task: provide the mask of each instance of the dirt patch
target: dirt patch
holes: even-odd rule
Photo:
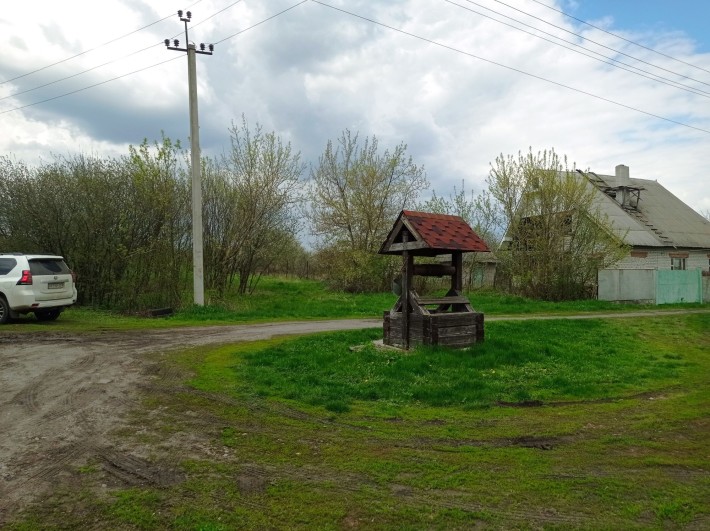
[[[181,474],[170,467],[117,447],[110,433],[125,426],[124,414],[136,404],[139,389],[167,382],[178,383],[182,374],[160,361],[160,355],[176,349],[271,338],[275,336],[382,326],[380,320],[344,320],[340,321],[320,321],[130,332],[101,332],[89,334],[43,333],[0,333],[0,498],[0,526],[19,510],[47,493],[61,480],[69,480],[82,467],[96,462],[112,481],[126,485],[169,485],[182,480]],[[255,492],[263,488],[261,480],[246,475],[238,481],[245,491]]]
[[[269,483],[263,472],[257,472],[251,473],[247,472],[237,476],[236,481],[240,491],[243,494],[260,494],[266,491],[266,489]]]

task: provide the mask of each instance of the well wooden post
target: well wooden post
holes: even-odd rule
[[[460,294],[462,290],[463,282],[463,253],[459,251],[452,253],[452,264],[455,270],[453,276],[452,274],[451,289]]]
[[[404,250],[402,254],[403,269],[402,274],[402,333],[403,349],[409,349],[409,325],[410,293],[413,258],[407,250]],[[403,242],[408,243],[408,237],[406,233],[403,236]]]

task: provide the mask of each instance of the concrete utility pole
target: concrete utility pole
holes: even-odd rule
[[[172,47],[170,39],[165,39],[166,49],[187,52],[188,66],[189,103],[191,150],[192,207],[193,268],[193,282],[194,304],[204,306],[203,236],[202,199],[200,154],[196,70],[196,53],[212,55],[214,47],[211,43],[205,51],[205,43],[200,43],[200,50],[197,50],[195,44],[189,42],[187,25],[192,15],[190,11],[185,12],[186,17],[183,17],[183,11],[179,10],[177,14],[184,23],[186,48],[179,48],[179,39],[174,39]]]

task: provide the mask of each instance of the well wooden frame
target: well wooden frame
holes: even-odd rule
[[[381,254],[400,254],[402,258],[401,283],[401,294],[394,306],[383,315],[383,340],[385,344],[405,349],[419,345],[443,345],[455,347],[468,347],[484,340],[484,315],[474,310],[469,300],[462,294],[463,278],[463,253],[472,250],[488,250],[486,246],[462,219],[457,217],[402,211],[380,250]],[[450,288],[445,296],[429,298],[419,296],[412,286],[414,275],[420,276],[451,277]],[[450,263],[437,263],[415,264],[415,256],[437,257],[441,255],[451,255]],[[438,238],[433,246],[416,222],[426,218],[428,225],[424,228]],[[441,234],[450,237],[451,244],[441,244]],[[440,219],[446,226],[441,229],[434,224]]]

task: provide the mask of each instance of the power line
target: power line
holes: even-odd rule
[[[181,57],[174,57],[174,58],[157,63],[134,71],[111,78],[73,91],[50,98],[29,104],[23,106],[17,107],[3,111],[0,111],[0,114],[4,114],[23,109],[51,101],[74,94],[123,78],[155,67],[180,58]]]
[[[163,44],[162,41],[135,51],[120,57],[71,75],[40,85],[11,94],[0,98],[0,101],[36,90],[73,78],[127,58],[149,49]],[[193,24],[194,27],[199,25],[241,2],[243,0],[236,0],[236,1],[206,18],[200,22]],[[147,28],[167,18],[162,19],[132,32],[112,41],[105,43],[108,44],[122,38]],[[79,56],[80,54],[53,64],[57,64]],[[50,65],[34,71],[37,72],[54,65]],[[181,32],[171,37],[173,39],[181,35]],[[13,79],[18,79],[25,76],[20,76]],[[101,46],[93,48],[93,50],[98,49]],[[88,50],[82,53],[87,53],[92,50]]]
[[[588,49],[578,44],[564,40],[550,33],[503,14],[499,12],[472,1],[473,0],[466,0],[466,1],[512,21],[550,36],[563,42],[600,57],[593,56],[560,43],[548,39],[497,19],[485,14],[454,2],[450,0],[444,0],[453,5],[490,19],[498,23],[512,28],[535,37],[546,41],[579,54],[640,76],[661,83],[705,97],[710,97],[710,93],[669,79],[639,68],[629,64]],[[29,92],[52,85],[65,80],[70,79],[89,72],[131,56],[146,50],[151,47],[158,46],[160,43],[155,44],[141,49],[116,59],[109,61],[72,75],[47,83],[6,96],[0,97],[0,101]],[[121,37],[111,40],[104,44],[53,64],[34,71],[34,73],[49,67],[74,58],[120,39],[147,28],[169,17],[164,18],[133,31]],[[243,0],[236,0],[236,1],[207,17],[201,21],[193,25],[194,27],[205,22],[241,2]],[[585,23],[587,23],[542,3],[537,0],[532,0],[548,8]],[[643,45],[638,44],[623,38],[624,37],[618,37],[624,40],[643,47]],[[32,73],[31,72],[12,79],[18,79]],[[276,16],[297,6],[293,6],[274,16]],[[529,16],[534,16],[521,10],[517,10]],[[589,25],[596,28],[597,27],[590,24]],[[499,2],[506,6],[507,4]],[[548,24],[550,22],[542,21]],[[597,28],[604,32],[601,28]],[[227,37],[225,40],[231,37]]]
[[[53,63],[39,68],[26,73],[4,81],[0,81],[0,85],[14,81],[63,63],[71,60],[96,50],[102,47],[122,39],[133,34],[143,30],[165,20],[173,15],[171,14],[147,25],[132,31],[126,34],[108,41],[104,43]],[[197,3],[202,0],[198,0]]]
[[[596,45],[648,65],[686,79],[710,86],[710,84],[684,75],[654,64],[621,51],[615,49],[571,31],[565,28],[556,25],[541,18],[514,7],[500,0],[493,0],[513,10],[540,21],[555,28],[583,39]],[[472,3],[471,0],[466,0]]]
[[[577,48],[581,48],[584,52],[513,25],[471,8],[457,3],[451,0],[443,0],[446,2],[458,7],[494,21],[503,25],[579,54],[650,80],[670,86],[701,96],[710,98],[710,92],[705,91],[658,75],[653,73],[604,55],[580,45],[560,38],[550,33],[469,0],[466,1],[522,25],[530,28],[568,44]]]
[[[605,55],[575,43],[563,39],[536,27],[516,19],[484,6],[472,0],[464,0],[469,3],[490,11],[524,26],[535,30],[541,32],[554,38],[613,62],[623,65],[643,73],[668,82],[678,85],[678,88],[685,87],[686,90],[708,93],[702,90],[659,75]],[[553,27],[564,31],[583,40],[596,44],[616,53],[626,56],[636,61],[644,63],[661,70],[665,70],[675,75],[710,87],[710,83],[697,80],[652,64],[607,46],[605,46],[559,26],[553,24],[519,9],[510,7],[513,9],[528,16],[541,21]],[[496,21],[502,24],[507,24],[479,12],[473,11],[478,14]],[[494,0],[504,5],[508,5],[498,0]],[[526,32],[524,30],[511,26],[520,31]],[[547,40],[537,35],[533,35],[546,41]],[[552,43],[560,46],[567,47],[557,43]],[[455,4],[465,9],[466,7]],[[443,0],[452,3],[450,0]],[[621,68],[614,64],[615,67]],[[633,72],[640,76],[637,72]]]
[[[710,70],[701,67],[664,53],[653,48],[649,47],[597,26],[557,9],[538,0],[531,0],[534,2],[542,6],[559,13],[567,17],[619,39],[639,47],[686,65],[710,74]]]
[[[65,97],[92,88],[144,71],[161,65],[178,58],[179,57],[159,62],[155,64],[121,75],[69,92],[39,101],[13,108],[4,111],[0,111],[0,115],[30,107]],[[215,42],[215,44],[218,44],[242,34],[275,18],[307,2],[309,0],[303,0],[257,23],[242,30]],[[233,5],[242,0],[237,0]]]
[[[17,92],[0,98],[0,101],[20,95],[64,81],[76,77],[116,62],[149,49],[164,44],[160,42],[141,49],[116,59],[109,61],[74,74],[28,89]]]
[[[201,21],[192,25],[193,28],[211,19],[217,15],[229,9],[235,5],[241,2],[243,0],[237,0],[231,4],[207,17]]]
[[[229,36],[215,42],[215,44],[219,44],[249,30],[273,19],[301,5],[307,2],[309,0],[303,0],[295,4],[290,7],[283,10],[267,18],[256,24]]]
[[[453,47],[394,27],[340,8],[335,7],[318,0],[310,0],[326,7],[406,35],[423,41],[500,67],[586,95],[636,112],[678,125],[710,134],[710,130],[704,129],[639,109],[589,92],[518,69]],[[0,114],[4,114],[54,100],[92,88],[158,66],[174,59],[170,59],[156,64],[79,89],[34,103],[0,112]],[[218,44],[237,36],[281,15],[309,1],[303,0],[245,29],[215,42]]]
[[[397,32],[460,54],[468,56],[506,69],[512,71],[570,90],[634,111],[678,125],[706,133],[710,134],[710,130],[687,124],[624,104],[574,87],[527,72],[523,70],[500,63],[453,47],[406,31],[346,10],[328,4],[319,0],[310,0],[323,6],[389,29]]]

